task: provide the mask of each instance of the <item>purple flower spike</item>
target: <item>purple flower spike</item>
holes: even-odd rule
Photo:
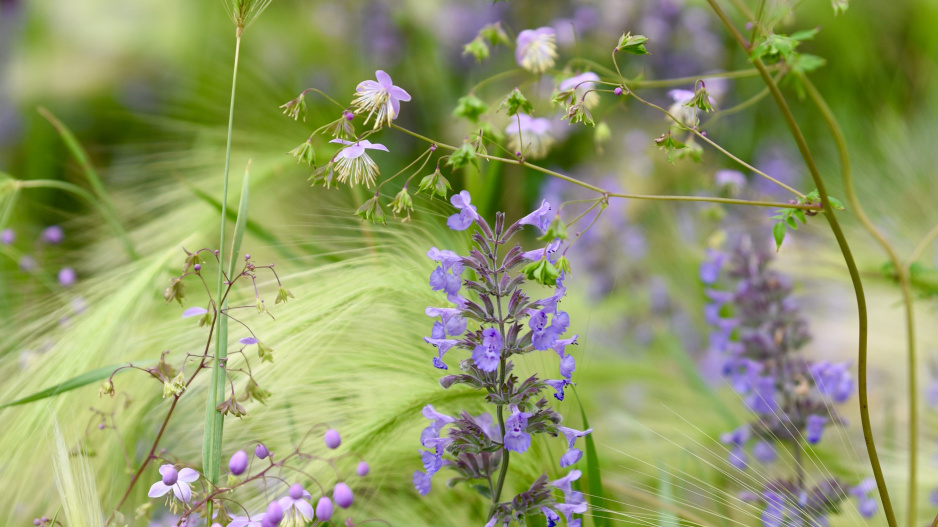
[[[65,267],[60,270],[57,277],[59,284],[64,287],[68,287],[72,285],[76,282],[77,278],[76,272],[71,267]]]
[[[532,225],[537,227],[542,233],[546,232],[552,219],[550,215],[552,208],[550,204],[547,200],[543,200],[541,205],[538,209],[517,221],[519,225]]]
[[[7,228],[0,232],[0,244],[5,245],[10,245],[15,242],[16,237],[15,232],[12,228]]]
[[[370,468],[367,462],[361,461],[357,466],[356,471],[357,475],[361,477],[367,476],[370,472]]]
[[[474,221],[479,219],[476,207],[471,204],[471,197],[468,191],[463,190],[459,193],[452,196],[450,200],[452,205],[456,208],[460,210],[460,212],[451,216],[447,220],[447,225],[450,229],[460,231],[468,229]]]
[[[61,244],[64,240],[64,232],[62,228],[58,226],[54,225],[47,228],[42,232],[41,237],[42,241],[51,244]]]
[[[337,505],[346,509],[350,507],[354,500],[354,496],[351,490],[346,483],[342,482],[336,483],[333,493],[333,499]]]
[[[341,443],[341,436],[337,431],[333,429],[328,429],[324,436],[324,441],[327,447],[331,449],[334,449],[339,447]]]
[[[228,466],[231,473],[237,476],[242,474],[246,471],[248,463],[248,457],[245,451],[239,450],[231,457]]]
[[[266,446],[262,444],[258,444],[255,449],[255,456],[260,459],[264,459],[268,457],[270,453]]]
[[[318,500],[315,510],[315,516],[322,522],[326,522],[330,520],[334,511],[333,502],[327,497],[323,496]]]

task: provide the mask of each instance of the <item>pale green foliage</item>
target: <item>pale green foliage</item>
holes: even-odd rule
[[[54,449],[52,459],[55,483],[59,494],[63,519],[62,523],[70,527],[103,527],[104,515],[100,507],[94,472],[86,456],[80,453],[72,455],[57,420],[53,420],[53,429]]]

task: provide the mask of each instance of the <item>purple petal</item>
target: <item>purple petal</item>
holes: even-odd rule
[[[246,337],[245,338],[241,338],[238,342],[244,345],[250,345],[257,344],[258,342],[257,338],[251,337]]]
[[[300,500],[293,503],[297,511],[308,520],[312,519],[314,514],[313,508],[310,503],[304,500]]]
[[[357,86],[356,91],[360,93],[367,91],[376,91],[382,88],[381,84],[371,80],[367,80],[362,82]]]
[[[198,472],[190,468],[184,468],[179,471],[179,480],[187,483],[191,483],[197,481],[200,477]]]
[[[178,481],[172,488],[173,492],[177,499],[185,503],[189,503],[191,499],[192,495],[191,490],[188,484]]]
[[[152,485],[148,492],[148,497],[155,498],[163,496],[170,491],[170,487],[162,483],[162,481],[158,481]]]
[[[207,309],[200,307],[193,307],[184,311],[181,318],[187,318],[195,316],[203,315],[207,313]]]
[[[376,79],[385,89],[389,89],[393,86],[393,82],[391,78],[387,73],[382,70],[376,70]]]
[[[330,141],[328,142],[333,143],[337,143],[347,145],[351,145],[355,144],[355,143],[345,140],[337,138]]]
[[[394,99],[402,101],[407,102],[411,100],[410,94],[401,88],[396,86],[389,87],[389,95]]]
[[[383,144],[372,143],[368,140],[364,140],[360,143],[362,147],[369,149],[381,150],[386,152],[390,152]]]

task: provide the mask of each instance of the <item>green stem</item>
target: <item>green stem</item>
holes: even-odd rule
[[[909,264],[903,264],[893,246],[872,222],[861,205],[853,184],[851,165],[845,137],[835,116],[818,90],[806,76],[801,75],[800,78],[809,96],[817,107],[830,130],[838,151],[846,196],[854,214],[863,226],[879,243],[892,263],[900,286],[903,301],[907,336],[908,377],[907,385],[909,400],[909,462],[908,523],[909,527],[915,527],[916,495],[917,482],[918,396],[916,369],[916,358],[914,308],[909,266],[914,259],[910,259]],[[934,231],[938,236],[938,226]],[[913,251],[913,257],[917,257]]]
[[[640,194],[615,193],[549,169],[520,160],[482,154],[477,154],[478,157],[488,160],[510,164],[520,165],[610,197],[632,199],[663,201],[705,202],[732,204],[778,208],[787,208],[818,211],[818,207],[814,205],[793,204],[789,203],[745,200],[726,198],[699,196],[644,195]],[[446,150],[455,151],[457,147],[439,142],[396,125],[392,125],[393,128],[419,139],[426,141]]]
[[[216,338],[215,354],[212,363],[212,372],[206,408],[206,426],[203,438],[203,471],[206,478],[213,486],[217,486],[220,469],[223,425],[224,416],[217,410],[217,406],[225,397],[226,372],[223,363],[227,357],[227,318],[220,315],[227,306],[227,300],[224,296],[224,251],[226,224],[228,187],[237,73],[241,39],[241,31],[236,33],[236,42],[230,103],[223,186],[219,249],[218,258],[217,297],[219,304],[215,306],[218,330]],[[211,515],[211,504],[209,504],[209,515]]]
[[[907,267],[911,267],[911,265],[915,263],[925,250],[938,235],[938,225],[935,225],[922,239],[916,246],[910,256],[907,263]]]
[[[876,449],[871,427],[868,399],[867,359],[868,320],[865,296],[860,276],[847,241],[831,206],[828,195],[818,168],[805,139],[783,95],[759,57],[753,59],[753,64],[759,71],[785,121],[817,188],[828,221],[840,248],[851,277],[856,296],[859,322],[858,369],[861,423],[871,465],[883,505],[883,509],[890,527],[898,527]],[[716,0],[707,0],[711,7],[744,50],[749,54],[749,45],[719,5]]]

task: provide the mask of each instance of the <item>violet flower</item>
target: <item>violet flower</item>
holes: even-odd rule
[[[353,142],[336,138],[329,142],[347,145],[333,157],[334,167],[337,174],[338,182],[343,183],[348,182],[352,186],[364,183],[367,188],[371,188],[375,184],[379,171],[378,166],[366,152],[366,150],[379,150],[388,152],[387,148],[383,145],[364,140]]]
[[[523,30],[517,36],[515,57],[519,66],[535,74],[543,73],[554,66],[557,56],[555,37],[555,31],[549,27],[543,27],[533,30]]]
[[[170,464],[164,464],[158,469],[163,478],[151,486],[148,492],[148,496],[152,498],[161,497],[172,491],[176,498],[183,503],[187,503],[191,500],[192,494],[189,484],[198,480],[200,476],[196,471],[190,468],[184,468],[178,471]]]
[[[352,103],[355,108],[355,114],[367,113],[364,125],[375,115],[374,129],[386,124],[390,126],[400,113],[400,101],[406,102],[411,100],[411,96],[403,89],[394,85],[390,76],[381,69],[375,73],[377,81],[367,80],[360,83],[356,89],[357,94]]]

